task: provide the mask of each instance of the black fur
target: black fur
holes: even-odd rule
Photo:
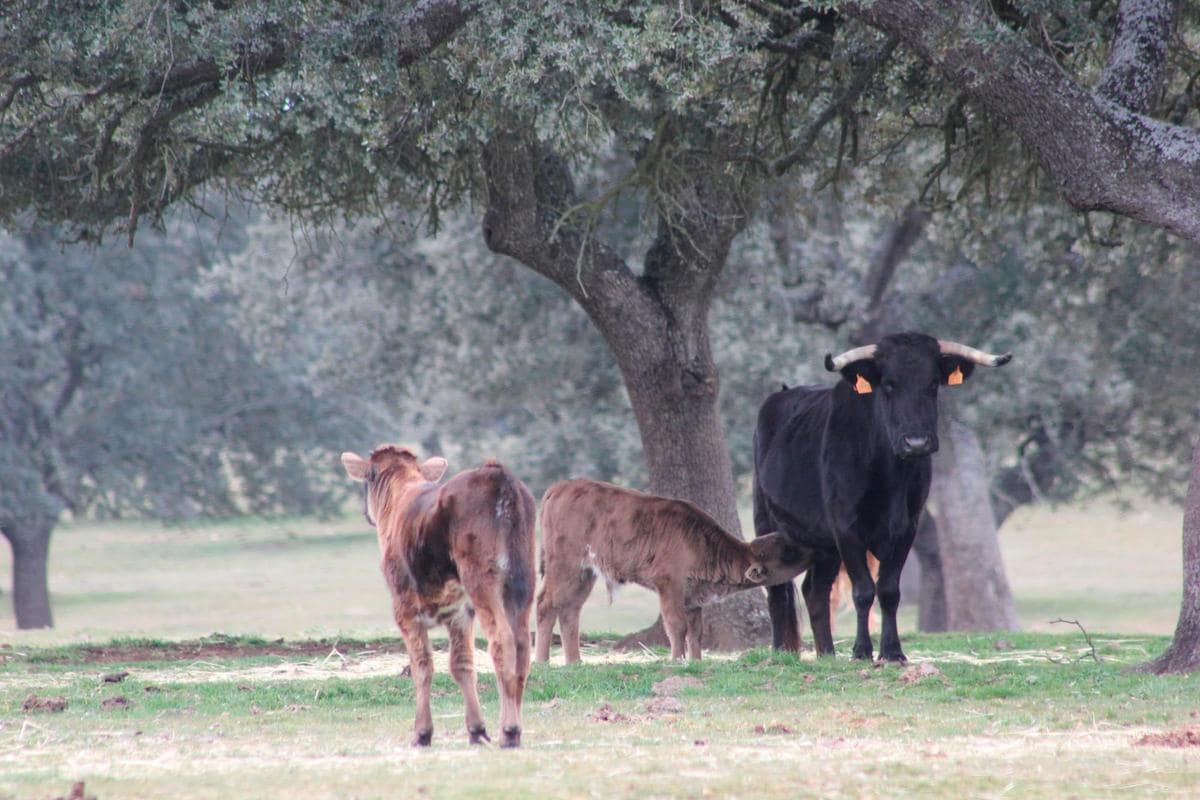
[[[878,592],[884,622],[879,655],[886,660],[904,660],[894,621],[899,598],[899,575],[908,554],[929,489],[931,474],[930,455],[937,450],[937,392],[957,365],[968,378],[974,365],[939,353],[937,340],[924,334],[910,333],[887,336],[878,343],[875,357],[854,362],[841,369],[843,379],[833,386],[796,387],[771,394],[760,408],[754,439],[755,468],[753,494],[756,535],[778,531],[817,554],[801,585],[818,654],[833,654],[829,617],[829,592],[843,562],[853,583],[858,622],[853,655],[870,659],[874,651],[867,627],[867,613]],[[795,650],[800,645],[792,582],[767,588],[775,647]],[[873,580],[865,562],[868,549],[880,560],[878,580]],[[860,376],[871,384],[871,393],[857,393],[854,388]]]

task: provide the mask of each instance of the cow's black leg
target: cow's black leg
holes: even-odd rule
[[[852,653],[854,658],[870,660],[873,656],[873,646],[869,629],[869,615],[876,596],[875,584],[867,564],[866,556],[867,552],[858,531],[852,529],[845,534],[838,537],[838,544],[842,560],[852,584],[852,594],[856,610],[857,620],[856,635]]]
[[[910,530],[904,539],[895,542],[891,552],[882,554],[880,560],[877,589],[882,615],[882,626],[880,650],[880,659],[884,661],[905,662],[906,658],[902,650],[897,628],[896,615],[900,600],[900,575],[915,536],[915,526],[910,526]]]
[[[772,625],[773,647],[777,650],[798,652],[800,648],[800,633],[796,605],[794,580],[781,584],[767,587],[768,607]]]
[[[815,650],[818,655],[834,655],[829,608],[830,592],[839,570],[841,561],[836,552],[821,552],[815,554],[812,566],[808,569],[802,584],[802,588],[813,634]]]
[[[799,652],[801,644],[794,581],[789,581],[785,583],[767,587],[768,609],[772,626],[772,641],[774,649],[784,651]],[[762,536],[776,531],[778,527],[771,516],[760,488],[755,480],[753,495],[754,526],[756,536]]]

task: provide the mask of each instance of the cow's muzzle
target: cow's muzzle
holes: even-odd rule
[[[909,459],[931,455],[939,449],[936,436],[920,436],[906,435],[901,438],[896,449],[897,454],[900,458]]]

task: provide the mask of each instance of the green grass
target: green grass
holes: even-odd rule
[[[1004,636],[913,635],[906,644],[915,664],[932,664],[937,671],[913,682],[903,668],[779,654],[765,649],[680,666],[643,654],[623,660],[593,648],[591,663],[569,667],[534,664],[524,708],[525,748],[517,753],[467,746],[458,689],[443,671],[434,679],[435,746],[424,752],[406,747],[413,713],[411,684],[387,665],[348,675],[340,659],[236,659],[200,666],[157,661],[125,666],[132,674],[121,684],[101,684],[99,674],[115,666],[63,660],[87,654],[78,646],[36,650],[0,664],[0,797],[47,797],[82,779],[97,797],[666,797],[754,797],[915,795],[940,797],[1051,796],[1117,797],[1140,793],[1186,798],[1200,779],[1200,762],[1186,750],[1137,745],[1144,735],[1194,726],[1200,676],[1160,678],[1133,672],[1127,666],[1165,645],[1164,637],[1094,637],[1098,662],[1081,635],[1024,633]],[[652,711],[654,684],[671,677],[690,677],[695,684],[677,691],[677,711]],[[70,705],[61,713],[22,714],[19,707],[29,692],[64,696]],[[480,674],[481,697],[491,726],[496,726],[497,696],[489,675]],[[118,693],[132,701],[126,709],[103,709],[101,702]],[[363,668],[381,656],[363,656],[350,666]],[[42,671],[50,654],[57,660],[55,671]]]

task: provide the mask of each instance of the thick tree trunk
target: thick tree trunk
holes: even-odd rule
[[[1020,626],[1004,570],[989,495],[989,482],[981,448],[973,429],[943,413],[939,431],[940,450],[933,458],[933,479],[930,495],[938,524],[938,546],[944,578],[946,630],[1015,630]]]
[[[18,629],[29,629],[53,627],[47,578],[49,545],[53,526],[53,520],[39,521],[19,525],[8,525],[2,533],[9,542],[13,560],[13,605]]]
[[[1164,653],[1153,661],[1140,665],[1139,670],[1160,674],[1193,672],[1200,668],[1200,440],[1193,451],[1191,471],[1183,521],[1182,545],[1183,549],[1183,588],[1180,612],[1173,640]]]
[[[608,338],[621,369],[639,428],[650,479],[650,493],[690,500],[710,514],[728,531],[741,537],[741,528],[736,509],[736,496],[724,430],[719,416],[717,372],[711,358],[705,324],[698,327],[679,352],[691,354],[680,360],[663,351],[659,364],[646,353],[647,340],[626,336]],[[704,649],[734,650],[767,643],[770,635],[770,621],[762,591],[754,590],[738,593],[705,608],[702,641]],[[618,643],[620,648],[668,644],[660,618],[651,627],[627,636]],[[661,343],[681,341],[679,330],[654,339]]]
[[[577,202],[569,174],[559,158],[531,136],[499,135],[487,145],[484,161],[488,184],[488,206],[484,221],[484,239],[493,251],[509,255],[558,284],[577,301],[604,337],[621,370],[641,436],[652,493],[693,501],[735,535],[740,535],[731,465],[718,410],[719,381],[708,336],[708,311],[716,281],[725,262],[730,242],[745,220],[733,187],[724,185],[724,173],[701,171],[679,185],[679,206],[692,215],[669,217],[661,209],[658,235],[646,256],[642,275],[635,274],[621,257],[587,229],[579,230],[566,210]],[[725,649],[741,648],[766,642],[770,628],[762,592],[742,592],[705,610],[705,647]],[[639,642],[657,644],[667,641],[658,624],[632,637]]]

